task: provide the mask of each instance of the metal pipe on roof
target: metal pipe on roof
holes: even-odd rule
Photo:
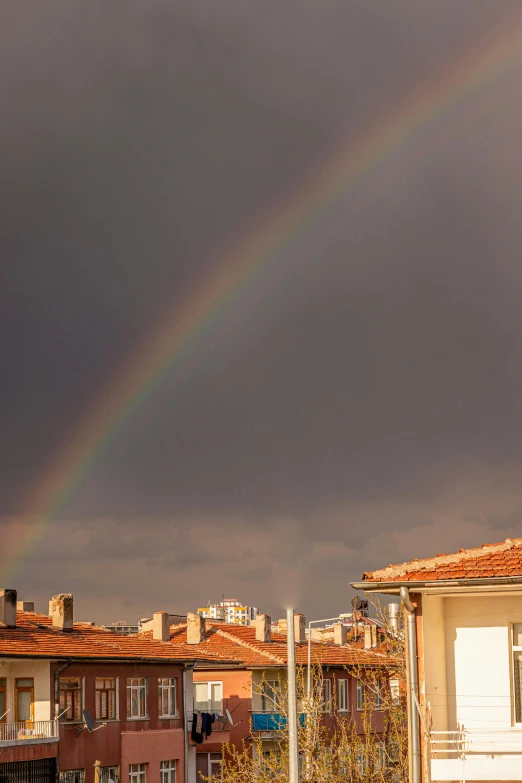
[[[408,669],[409,677],[409,704],[411,735],[411,755],[412,783],[421,783],[421,761],[419,716],[417,712],[417,707],[419,688],[418,677],[416,621],[415,608],[411,601],[408,588],[401,585],[400,596],[407,614]]]

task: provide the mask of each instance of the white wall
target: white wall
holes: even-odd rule
[[[51,720],[51,701],[54,705],[54,693],[51,700],[50,665],[50,661],[46,661],[13,661],[0,665],[0,677],[6,677],[7,695],[7,707],[9,711],[5,718],[6,722],[15,722],[14,689],[15,678],[34,678],[34,720]]]
[[[513,726],[511,652],[511,622],[522,622],[522,595],[497,596],[483,595],[441,598],[434,596],[423,596],[423,634],[425,673],[425,694],[432,707],[435,730],[455,730],[460,723],[468,729],[489,728],[507,729]]]

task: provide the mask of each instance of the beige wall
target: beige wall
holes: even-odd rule
[[[492,728],[505,729],[513,725],[512,702],[512,684],[510,631],[512,622],[522,622],[522,595],[483,595],[453,597],[423,596],[423,631],[425,678],[423,685],[426,699],[431,705],[435,730],[455,730],[461,723],[468,729]]]
[[[7,723],[15,721],[14,688],[15,678],[34,678],[34,720],[50,720],[54,702],[54,694],[51,699],[50,670],[50,661],[12,661],[0,665],[0,677],[6,678],[7,696],[7,707],[9,711],[5,719]]]

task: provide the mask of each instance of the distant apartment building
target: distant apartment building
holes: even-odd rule
[[[206,619],[222,621],[231,624],[247,626],[256,619],[259,612],[258,608],[244,605],[236,598],[225,598],[218,604],[209,604],[205,607],[197,608],[197,614]]]
[[[122,635],[136,635],[140,630],[140,624],[130,625],[125,622],[127,621],[117,621],[111,624],[107,625],[100,626],[103,628]]]

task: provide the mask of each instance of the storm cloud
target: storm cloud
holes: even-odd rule
[[[477,119],[439,145],[440,118],[424,129],[431,153],[399,170],[392,179],[375,174],[341,198],[283,249],[249,289],[232,301],[110,440],[79,488],[11,578],[21,595],[42,607],[53,592],[71,590],[86,620],[132,619],[159,609],[182,612],[229,592],[276,615],[290,601],[310,615],[325,616],[348,609],[350,581],[371,568],[518,534],[522,501],[522,285],[520,207],[522,192],[522,67],[516,62],[503,76],[462,100],[462,108],[484,102]],[[164,312],[175,311],[215,272],[216,259],[251,225],[262,234],[265,213],[329,158],[331,146],[362,135],[412,92],[424,93],[443,70],[520,18],[519,0],[351,2],[332,0],[121,2],[27,0],[0,10],[1,215],[0,334],[2,340],[0,514],[10,548],[32,513],[32,494],[94,405],[103,406],[121,367],[137,360],[142,342]]]

